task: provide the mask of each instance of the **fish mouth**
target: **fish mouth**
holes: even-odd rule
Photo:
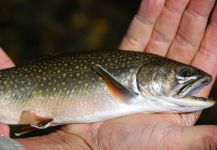
[[[186,96],[195,96],[196,93],[201,89],[210,83],[211,83],[212,79],[210,76],[204,76],[206,77],[198,78],[198,79],[191,82],[190,82],[184,86],[180,89],[177,95],[182,98]]]
[[[175,99],[175,103],[182,106],[196,107],[200,107],[207,108],[212,106],[216,103],[214,102],[216,101],[202,97],[199,97],[195,96],[199,90],[200,90],[207,85],[211,83],[212,79],[213,78],[209,75],[206,76],[202,77],[201,77],[196,80],[192,81],[181,88],[177,94],[173,96]]]

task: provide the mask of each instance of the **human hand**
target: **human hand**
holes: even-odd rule
[[[15,65],[13,62],[8,56],[2,49],[1,47],[0,49],[0,69],[11,68],[9,67],[14,67]],[[0,136],[9,136],[9,127],[6,125],[1,125],[0,123]]]
[[[198,118],[199,113],[189,113],[187,114],[137,114],[97,123],[89,124],[73,124],[62,126],[62,128],[54,133],[40,137],[36,137],[24,139],[17,139],[28,149],[50,149],[54,150],[75,149],[159,149],[211,149],[217,149],[217,126],[192,126]],[[125,37],[120,46],[121,49],[142,50],[171,58],[198,67],[211,74],[215,80],[217,72],[216,68],[217,64],[217,50],[215,49],[217,46],[217,8],[215,8],[211,21],[206,29],[206,25],[211,9],[214,4],[213,0],[202,1],[198,0],[182,0],[178,1],[168,0],[143,0],[137,15],[134,18]],[[199,93],[202,96],[207,96],[211,87],[211,85]]]

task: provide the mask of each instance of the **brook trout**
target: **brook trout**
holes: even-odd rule
[[[2,70],[0,72],[0,123],[9,124],[26,124],[30,127],[24,129],[20,133],[24,132],[31,127],[41,129],[57,125],[72,123],[91,123],[142,112],[146,113],[165,112],[173,113],[182,112],[191,112],[201,110],[213,106],[215,101],[195,96],[196,92],[211,82],[211,76],[201,70],[191,66],[180,63],[170,59],[147,53],[116,50],[111,51],[95,51],[55,56],[45,57],[40,58],[25,65]]]

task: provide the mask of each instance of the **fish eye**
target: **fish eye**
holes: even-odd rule
[[[180,71],[179,75],[182,77],[190,77],[195,76],[195,72],[194,74],[193,71],[189,68],[182,68]]]

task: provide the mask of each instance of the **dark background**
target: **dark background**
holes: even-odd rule
[[[139,7],[140,0],[103,0],[45,0],[9,0],[11,1],[0,0],[0,44],[13,60],[17,64],[25,63],[41,55],[48,54],[80,51],[84,50],[103,49],[113,49],[117,48],[127,28],[129,23]],[[197,124],[217,124],[217,106],[216,106],[204,111]],[[212,91],[210,97],[217,99],[217,89],[215,85]]]

